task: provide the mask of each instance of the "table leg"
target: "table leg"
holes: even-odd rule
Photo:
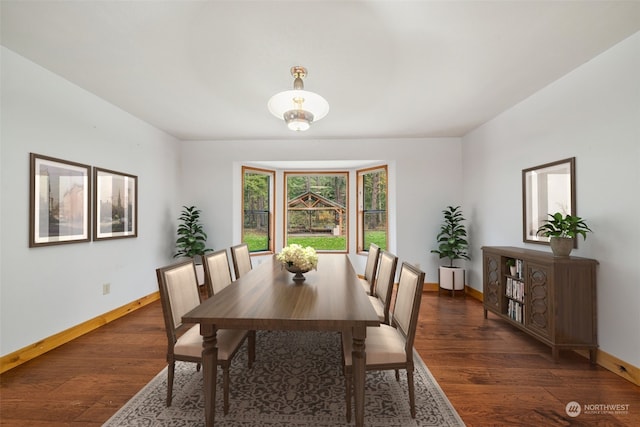
[[[216,394],[217,360],[218,353],[217,342],[217,328],[213,325],[209,325],[201,324],[200,331],[203,338],[203,344],[202,361],[204,381],[205,409],[205,425],[208,427],[214,427]]]
[[[365,391],[366,359],[365,347],[366,327],[353,327],[353,349],[352,353],[354,398],[355,402],[355,423],[356,427],[364,427],[364,397]]]

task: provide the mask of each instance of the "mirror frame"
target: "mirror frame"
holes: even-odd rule
[[[544,236],[538,236],[536,232],[548,217],[548,214],[559,212],[576,216],[575,157],[565,159],[536,166],[522,170],[523,233],[523,242],[549,245],[549,238]],[[552,175],[568,175],[569,181],[565,189],[558,192],[550,202],[549,195],[554,187],[557,191],[557,186],[552,186],[548,179]],[[537,183],[533,180],[537,177]]]

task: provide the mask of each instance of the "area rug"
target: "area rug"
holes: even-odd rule
[[[246,343],[238,353],[230,369],[231,384],[229,413],[224,416],[222,406],[222,374],[218,372],[215,425],[227,427],[302,426],[323,426],[330,427],[348,425],[345,416],[345,387],[342,373],[340,335],[336,332],[258,331],[256,341],[256,361],[250,371],[247,367]],[[464,426],[463,422],[417,353],[413,353],[415,362],[416,419],[411,418],[405,372],[401,371],[399,383],[393,371],[367,372],[365,398],[365,426]],[[198,372],[195,364],[179,362],[176,366],[172,407],[166,407],[167,373],[166,368],[105,423],[104,427],[176,426],[193,427],[204,425],[204,404],[202,371]]]

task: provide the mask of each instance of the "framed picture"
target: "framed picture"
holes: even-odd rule
[[[549,214],[560,212],[564,215],[570,214],[576,216],[575,156],[574,157],[525,169],[522,172],[523,212],[523,242],[530,243],[549,244],[549,238],[537,234],[537,230],[548,218]]]
[[[29,247],[35,247],[49,245],[80,242],[90,241],[90,208],[89,204],[91,183],[90,166],[32,153],[30,153],[30,192]]]
[[[94,240],[101,240],[119,238],[137,237],[137,176],[94,167]]]

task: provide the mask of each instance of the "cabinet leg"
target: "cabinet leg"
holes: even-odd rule
[[[597,364],[597,349],[593,348],[591,348],[590,350],[589,348],[589,353],[590,363],[594,365]]]
[[[487,314],[487,310],[485,308],[484,311],[484,318],[487,319],[488,318]]]

